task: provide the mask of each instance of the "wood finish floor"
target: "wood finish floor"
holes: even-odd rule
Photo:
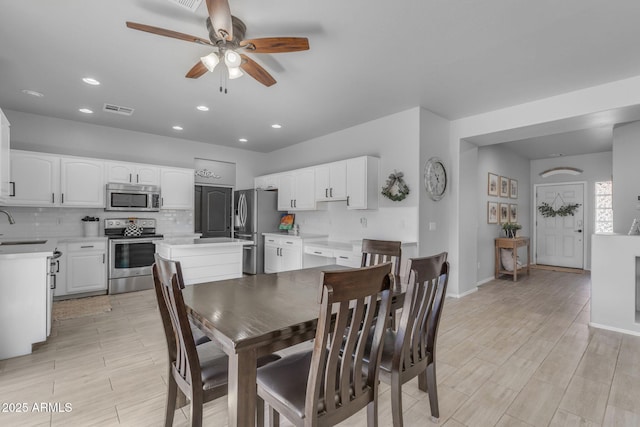
[[[640,426],[640,338],[589,328],[589,276],[533,269],[530,276],[524,276],[514,283],[509,279],[492,281],[480,287],[479,291],[460,299],[447,299],[440,328],[437,357],[441,426]],[[110,297],[113,311],[99,315],[56,322],[50,340],[31,355],[0,361],[0,410],[12,403],[27,403],[28,413],[0,413],[0,426],[117,426],[163,426],[167,367],[165,342],[153,290]],[[403,386],[404,419],[406,426],[431,426],[428,396],[419,390],[415,380]],[[227,426],[226,398],[205,404],[205,426]],[[380,426],[391,426],[391,406],[388,386],[382,384],[380,395]],[[188,425],[188,406],[176,412],[174,425]],[[60,410],[33,412],[33,404],[60,403]],[[366,426],[364,411],[341,425],[346,426]],[[64,412],[64,403],[71,404],[72,412]]]

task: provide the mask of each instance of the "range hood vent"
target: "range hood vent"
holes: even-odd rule
[[[113,113],[129,116],[133,114],[134,110],[133,108],[125,107],[112,104],[104,104],[103,111]]]
[[[170,0],[168,1],[172,3],[180,6],[189,10],[193,12],[195,12],[201,4],[202,0]]]

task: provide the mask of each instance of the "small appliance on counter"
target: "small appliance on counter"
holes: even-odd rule
[[[105,236],[109,238],[108,294],[114,294],[149,289],[153,288],[152,267],[154,262],[155,246],[154,241],[164,237],[156,232],[156,220],[152,218],[111,218],[105,220]]]

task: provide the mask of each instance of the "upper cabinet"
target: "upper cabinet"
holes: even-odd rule
[[[290,211],[303,210],[312,210],[316,209],[315,192],[315,172],[313,168],[307,168],[279,174],[278,193],[278,210]]]
[[[60,160],[60,184],[61,188],[60,201],[60,205],[64,207],[105,207],[105,187],[104,162],[97,160],[82,158],[62,157]]]
[[[194,169],[172,168],[160,168],[161,205],[161,209],[192,210],[194,207]]]
[[[60,157],[48,154],[15,150],[11,150],[10,164],[11,164],[10,172],[11,192],[7,204],[21,206],[38,206],[43,207],[58,206],[60,201]]]
[[[336,162],[320,165],[315,167],[315,197],[316,201],[321,201],[346,200],[346,161],[338,161]]]
[[[160,185],[160,168],[152,165],[123,162],[105,162],[106,170],[107,182],[112,183],[138,184],[143,185]]]
[[[371,156],[370,155],[346,160],[346,172],[347,182],[346,197],[348,209],[378,209],[378,175],[379,159]]]
[[[10,193],[10,124],[3,112],[0,109],[0,201],[5,201],[8,197]]]
[[[64,157],[48,154],[15,150],[11,150],[10,169],[11,194],[7,202],[8,205],[48,207],[52,206],[73,207],[104,207],[104,167],[103,162],[90,159],[70,157]]]

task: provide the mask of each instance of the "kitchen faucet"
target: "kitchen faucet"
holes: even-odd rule
[[[0,213],[1,212],[7,215],[9,223],[11,224],[15,224],[15,220],[14,219],[9,212],[5,211],[7,210],[0,209]]]

